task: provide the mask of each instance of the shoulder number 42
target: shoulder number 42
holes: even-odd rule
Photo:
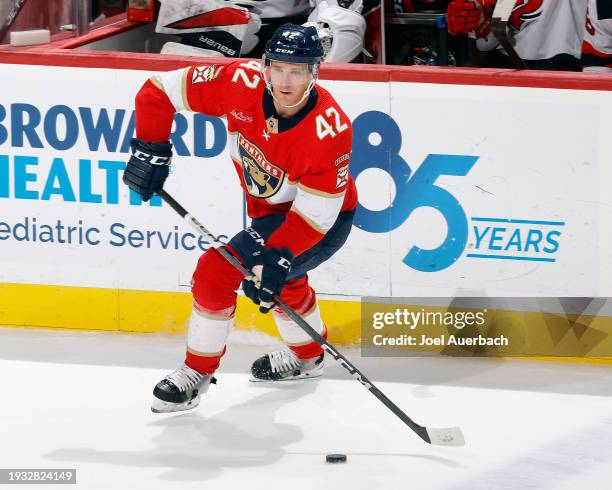
[[[236,69],[232,78],[232,82],[236,83],[241,80],[247,88],[253,89],[257,88],[260,80],[259,74],[260,72],[260,62],[253,60],[246,62],[239,65],[240,67]],[[245,69],[256,72],[249,76]]]
[[[320,113],[316,118],[316,129],[318,138],[321,140],[329,135],[333,138],[348,128],[348,124],[341,122],[339,113],[335,107],[329,107],[325,112],[326,118]],[[332,126],[332,122],[334,124],[335,130]],[[333,116],[333,121],[329,121]]]

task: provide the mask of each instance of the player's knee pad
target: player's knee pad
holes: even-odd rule
[[[192,283],[192,292],[195,302],[206,311],[216,314],[218,312],[225,311],[229,308],[233,311],[236,301],[236,291],[240,284],[243,275],[221,255],[217,249],[211,248],[204,253],[200,258],[193,276]]]
[[[310,336],[283,312],[278,307],[273,310],[273,312],[277,328],[282,337],[290,347],[309,344],[313,341]],[[307,288],[307,295],[302,297],[302,302],[292,305],[288,303],[297,313],[301,315],[308,324],[318,333],[322,335],[326,334],[325,326],[321,318],[314,290],[306,284]]]
[[[235,306],[219,311],[213,311],[207,310],[195,302],[190,319],[187,337],[187,344],[188,352],[194,355],[212,357],[222,355],[226,342],[228,336],[233,323]]]

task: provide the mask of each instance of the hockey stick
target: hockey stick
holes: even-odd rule
[[[13,6],[9,12],[3,23],[0,27],[0,43],[2,40],[10,29],[16,18],[19,13],[27,0],[16,0]]]
[[[524,60],[522,60],[512,45],[508,37],[507,24],[515,4],[517,0],[498,0],[492,15],[492,31],[495,36],[515,65],[517,69],[529,69]]]
[[[431,444],[445,446],[461,446],[465,444],[463,435],[459,427],[445,428],[429,428],[419,425],[410,418],[369,380],[347,359],[340,353],[324,338],[317,332],[298,314],[279,297],[275,295],[274,300],[283,311],[331,356],[388,408],[417,434],[424,441]],[[217,245],[218,252],[247,278],[253,278],[252,272],[245,268],[241,262],[224,248],[221,247],[225,244],[218,241],[216,237],[184,208],[170,195],[162,189],[158,193],[167,204],[175,211],[204,238]]]

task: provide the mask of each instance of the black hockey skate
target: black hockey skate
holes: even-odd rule
[[[285,381],[319,377],[323,374],[324,360],[324,354],[307,360],[300,360],[288,347],[265,355],[256,360],[253,364],[251,370],[252,376],[250,380],[253,382],[270,381]]]
[[[151,406],[151,410],[156,413],[164,413],[188,410],[197,407],[199,403],[201,395],[207,392],[211,383],[216,383],[216,379],[211,375],[202,374],[194,370],[183,364],[179,369],[168,375],[155,386],[153,393],[155,398]]]

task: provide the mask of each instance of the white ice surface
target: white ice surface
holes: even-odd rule
[[[219,380],[194,412],[160,415],[149,412],[150,392],[157,381],[182,361],[184,341],[181,337],[54,331],[0,329],[0,468],[77,468],[77,487],[49,485],[41,488],[124,489],[292,489],[454,489],[609,489],[612,481],[612,366],[484,359],[418,358],[360,358],[358,349],[347,351],[351,360],[416,422],[432,427],[461,426],[467,440],[464,448],[433,447],[422,442],[362,386],[329,361],[326,376],[320,380],[274,386],[248,383],[249,362],[266,351],[265,341],[255,345],[231,344],[218,376]],[[325,464],[325,453],[347,453],[349,461],[343,465]]]

